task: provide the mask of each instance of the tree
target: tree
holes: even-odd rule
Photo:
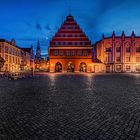
[[[5,61],[1,56],[0,59],[0,71],[1,69],[4,65]]]

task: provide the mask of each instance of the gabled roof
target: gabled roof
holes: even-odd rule
[[[71,45],[72,46],[79,46],[77,45],[82,46],[80,45],[87,46],[85,45],[91,46],[91,42],[77,23],[72,15],[68,15],[65,20],[62,24],[60,28],[58,30],[54,37],[52,39],[50,43],[50,46],[56,47],[57,46],[67,46]]]

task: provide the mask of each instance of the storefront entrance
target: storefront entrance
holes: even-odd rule
[[[55,72],[62,72],[62,64],[58,62],[57,62],[55,66]]]
[[[87,72],[87,68],[86,64],[82,62],[81,64],[80,62],[79,71],[82,72]]]
[[[74,72],[74,64],[71,62],[69,62],[67,66],[67,72]]]

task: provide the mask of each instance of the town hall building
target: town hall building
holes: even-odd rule
[[[90,40],[89,39],[82,30],[79,25],[75,21],[73,16],[70,15],[66,17],[66,19],[58,31],[52,39],[50,43],[49,49],[50,65],[50,72],[91,72],[92,64],[92,45]]]

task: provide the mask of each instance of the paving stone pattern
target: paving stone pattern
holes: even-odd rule
[[[5,78],[0,78],[0,140],[140,140],[140,74],[42,74],[29,79],[20,79],[16,81],[10,81]]]

